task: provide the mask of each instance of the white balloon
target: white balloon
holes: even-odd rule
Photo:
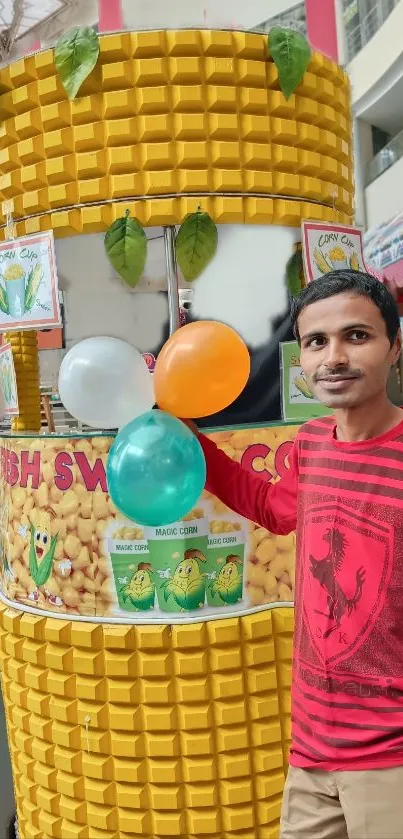
[[[59,373],[59,390],[61,401],[73,417],[91,427],[105,429],[120,428],[136,417],[150,410],[153,406],[155,401],[152,377],[140,352],[130,344],[120,339],[100,336],[86,339],[77,344],[67,352],[62,362]]]

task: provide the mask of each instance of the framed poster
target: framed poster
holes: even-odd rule
[[[0,348],[0,384],[2,389],[5,405],[4,414],[8,416],[18,416],[19,412],[18,396],[16,378],[12,350],[11,344],[3,344]]]
[[[285,422],[304,422],[311,419],[332,414],[331,410],[315,399],[309,388],[300,364],[300,349],[297,341],[280,343],[280,364],[281,386],[282,417]]]
[[[367,271],[364,259],[362,231],[357,228],[340,225],[335,225],[316,222],[302,222],[302,234],[304,269],[307,283],[319,278],[330,271],[350,269],[360,271]]]
[[[53,231],[41,233],[6,241],[0,243],[0,332],[16,329],[43,329],[61,326],[57,275],[54,248]]]

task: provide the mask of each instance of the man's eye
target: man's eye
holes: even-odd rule
[[[325,343],[325,341],[324,337],[318,336],[309,340],[307,346],[314,349],[323,347]]]
[[[365,331],[361,330],[356,330],[349,334],[349,338],[354,341],[363,341],[367,339],[368,335]]]

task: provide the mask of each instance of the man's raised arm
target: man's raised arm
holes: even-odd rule
[[[242,516],[264,527],[275,534],[287,534],[296,529],[298,469],[297,446],[295,442],[289,454],[290,468],[282,479],[274,485],[249,472],[219,449],[213,441],[199,433],[198,438],[204,452],[207,466],[207,475],[206,488],[230,508]]]

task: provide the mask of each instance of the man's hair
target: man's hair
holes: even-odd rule
[[[328,273],[319,279],[310,282],[297,297],[293,299],[291,309],[291,322],[296,339],[300,344],[300,335],[298,325],[298,319],[302,311],[308,306],[319,301],[344,293],[351,293],[369,298],[379,310],[385,323],[388,338],[392,347],[396,338],[400,325],[398,309],[393,297],[385,285],[368,273],[351,270],[337,270]]]

